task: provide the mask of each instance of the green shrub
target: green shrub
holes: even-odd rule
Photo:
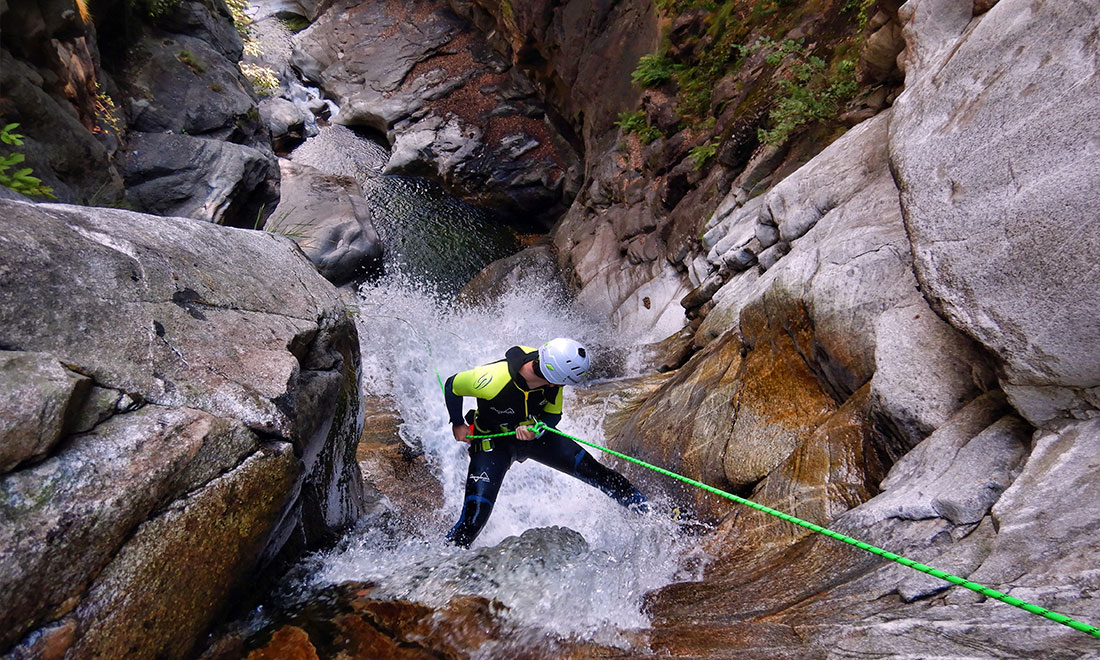
[[[25,154],[13,152],[0,158],[0,184],[27,196],[39,196],[56,199],[52,188],[42,184],[41,179],[34,177],[32,168],[22,168],[11,171],[13,167],[25,161]],[[0,129],[0,142],[9,146],[22,146],[24,135],[13,132],[20,124],[11,122]]]
[[[656,54],[647,54],[640,58],[637,66],[631,75],[632,82],[644,88],[651,88],[659,86],[671,80],[677,69],[677,65],[669,59]]]
[[[825,61],[817,56],[810,56],[807,60],[792,66],[792,78],[779,83],[782,96],[769,115],[770,129],[757,131],[759,139],[766,144],[777,145],[785,141],[793,132],[807,123],[829,119],[836,115],[842,105],[853,96],[857,89],[855,63],[851,60],[842,60],[830,71]]]
[[[661,131],[656,127],[650,125],[647,120],[644,113],[640,111],[634,112],[625,112],[620,114],[618,120],[614,123],[626,134],[636,134],[642,142],[646,144],[650,143],[661,136]]]
[[[694,147],[689,150],[688,155],[693,161],[695,170],[699,170],[703,168],[709,160],[716,155],[719,144],[716,140],[712,142]]]

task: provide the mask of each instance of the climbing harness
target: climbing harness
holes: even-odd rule
[[[1100,628],[1073,619],[1064,615],[1033,604],[965,579],[945,572],[790,515],[648,463],[619,452],[562,432],[539,421],[532,428],[552,432],[579,443],[599,450],[701,489],[853,546],[902,565],[962,587],[1093,636],[1100,639]],[[514,435],[514,431],[473,436],[469,436],[472,441]]]

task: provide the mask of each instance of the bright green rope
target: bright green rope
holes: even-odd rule
[[[738,496],[602,446],[567,434],[546,425],[540,421],[531,427],[534,431],[547,430],[582,444],[602,451],[667,476],[813,531],[916,570],[1043,617],[1100,639],[1100,628],[1077,621],[1067,616],[1038,606],[995,590],[920,563],[850,537]],[[492,434],[467,436],[474,440],[514,435],[514,431]]]

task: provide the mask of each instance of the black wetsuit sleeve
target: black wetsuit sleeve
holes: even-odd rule
[[[452,425],[465,425],[465,421],[463,417],[463,397],[459,396],[453,392],[453,382],[456,375],[451,375],[444,384],[444,394],[449,417]]]
[[[562,414],[552,413],[548,413],[544,411],[539,417],[542,422],[547,426],[555,428],[562,418]]]

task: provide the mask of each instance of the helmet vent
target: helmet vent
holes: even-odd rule
[[[585,349],[582,347],[577,350],[578,354],[581,358],[585,358],[586,357],[586,353]]]

